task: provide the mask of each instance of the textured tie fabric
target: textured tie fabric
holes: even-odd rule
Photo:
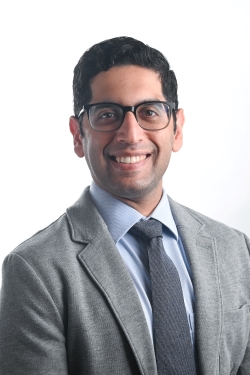
[[[158,221],[154,219],[148,219],[150,220],[137,222],[132,228],[132,232],[147,241],[147,247],[149,262],[149,268],[152,292],[152,306],[154,325],[154,339],[156,359],[157,363],[158,375],[192,375],[196,374],[194,355],[183,297],[182,289],[177,269],[172,261],[167,255],[164,249],[162,239],[162,224]]]

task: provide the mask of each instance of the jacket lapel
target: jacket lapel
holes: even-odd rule
[[[141,305],[140,301],[128,271],[111,237],[105,224],[93,203],[87,188],[76,204],[69,208],[67,212],[73,236],[73,240],[77,242],[82,242],[87,245],[79,255],[79,260],[90,276],[98,285],[105,296],[123,331],[129,342],[142,374],[149,375],[157,375],[156,365],[153,347],[146,321]]]
[[[219,284],[218,265],[216,255],[216,246],[215,241],[206,231],[205,225],[196,217],[194,212],[169,199],[172,213],[176,223],[179,234],[181,238],[191,266],[193,283],[195,295],[196,344],[197,348],[199,368],[199,373],[203,375],[218,373],[219,363],[219,347],[221,330],[222,326],[221,322],[222,316],[222,307]]]

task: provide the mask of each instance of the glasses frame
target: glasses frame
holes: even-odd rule
[[[161,101],[153,100],[155,101],[144,101],[134,106],[124,106],[117,103],[111,102],[101,102],[84,105],[78,115],[78,117],[79,121],[82,114],[83,116],[85,111],[87,114],[89,123],[92,129],[98,132],[109,132],[118,130],[122,125],[127,112],[131,112],[133,113],[138,124],[141,128],[148,131],[152,131],[161,130],[165,128],[169,125],[172,115],[172,114],[175,109],[175,103],[171,102]],[[98,130],[93,127],[90,120],[89,115],[89,111],[92,107],[97,105],[101,105],[102,104],[112,104],[117,106],[121,108],[123,112],[122,120],[120,125],[115,129],[109,130]],[[169,108],[169,120],[167,124],[163,127],[159,129],[149,129],[145,128],[139,124],[139,123],[136,116],[136,112],[137,108],[144,104],[150,104],[153,103],[158,103],[167,105]],[[81,133],[83,133],[81,120],[79,123]]]

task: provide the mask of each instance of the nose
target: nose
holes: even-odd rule
[[[131,111],[127,112],[125,116],[122,124],[118,130],[117,129],[117,133],[116,137],[118,142],[131,144],[135,144],[142,141],[145,135],[145,131],[141,128],[136,119],[134,114]]]

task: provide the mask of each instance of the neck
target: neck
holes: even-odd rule
[[[124,197],[114,195],[116,198],[135,209],[136,210],[144,216],[147,217],[151,214],[159,203],[161,199],[162,195],[162,186],[161,189],[160,188],[158,192],[154,191],[147,195],[143,197],[132,199]]]

